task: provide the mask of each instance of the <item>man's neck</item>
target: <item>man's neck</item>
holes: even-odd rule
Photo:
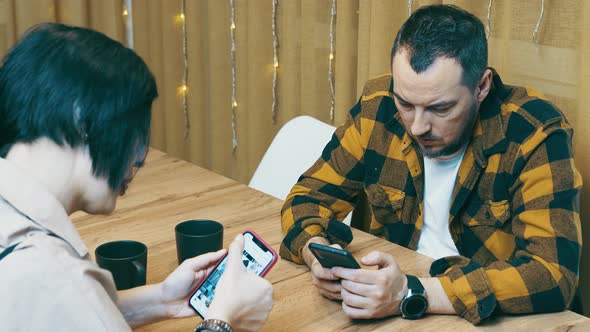
[[[425,157],[423,158],[428,159],[435,161],[442,161],[440,162],[446,161],[450,161],[460,157],[464,154],[469,143],[465,143],[460,149],[455,152],[450,154],[437,157],[433,158]]]

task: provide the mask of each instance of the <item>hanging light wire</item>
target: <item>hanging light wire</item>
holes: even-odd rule
[[[236,96],[236,63],[235,48],[236,50],[235,31],[236,27],[235,20],[235,5],[234,0],[229,0],[230,8],[230,28],[231,50],[231,64],[232,86],[231,92],[232,96],[231,98],[232,120],[232,152],[234,155],[238,146],[236,124],[237,126],[236,111],[238,106]]]
[[[123,0],[122,9],[123,7],[122,14],[124,20],[125,30],[125,37],[128,48],[133,49],[133,27],[132,4],[133,0]]]
[[[330,88],[331,101],[330,104],[330,119],[333,123],[334,120],[335,104],[335,96],[334,73],[334,66],[335,36],[335,32],[336,8],[336,0],[332,0],[331,5],[330,33],[330,49],[329,60],[328,77]]]
[[[182,25],[182,39],[183,61],[184,68],[183,72],[182,85],[182,105],[185,123],[184,139],[187,140],[189,136],[190,130],[190,121],[188,107],[188,78],[189,74],[188,49],[187,37],[186,20],[186,0],[181,0],[181,12],[180,16]]]
[[[279,63],[278,60],[278,50],[279,44],[276,24],[277,14],[276,10],[278,5],[278,0],[272,0],[272,26],[273,48],[273,70],[272,93],[272,106],[271,110],[272,114],[272,123],[276,125],[277,100],[277,92],[278,70]]]
[[[491,34],[491,22],[492,8],[493,0],[489,0],[488,5],[487,17],[486,26],[486,38],[489,39]]]
[[[533,32],[533,40],[535,44],[538,44],[539,38],[539,30],[542,23],[543,18],[544,14],[545,4],[545,0],[541,0],[541,8],[539,17],[535,28]]]

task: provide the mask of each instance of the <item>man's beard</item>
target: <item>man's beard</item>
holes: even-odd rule
[[[470,141],[472,133],[473,127],[475,123],[477,116],[477,104],[475,98],[470,108],[469,117],[464,128],[462,129],[463,131],[459,137],[448,145],[439,150],[435,151],[430,151],[423,147],[418,144],[423,156],[430,158],[438,158],[446,156],[452,155],[458,151],[466,145]]]

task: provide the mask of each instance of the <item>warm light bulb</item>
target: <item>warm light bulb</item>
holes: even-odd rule
[[[176,24],[183,24],[185,20],[185,15],[184,13],[180,13],[179,15],[174,16]]]
[[[177,93],[178,95],[182,95],[186,94],[188,90],[188,86],[186,85],[182,85],[177,88]]]
[[[236,101],[233,101],[232,105],[233,107],[237,107],[238,105]]]
[[[276,69],[279,65],[279,63],[278,62],[274,62],[274,66]]]
[[[233,30],[236,28],[235,22],[234,24],[232,21],[230,28]]]
[[[332,60],[333,60],[334,57],[332,53],[329,54],[329,59]]]
[[[126,17],[127,15],[128,17],[128,13],[127,9],[124,9],[122,13],[122,15]]]

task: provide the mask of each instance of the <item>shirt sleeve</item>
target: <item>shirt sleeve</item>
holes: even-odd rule
[[[512,231],[514,238],[515,253],[509,259],[492,262],[483,266],[472,260],[459,256],[443,258],[435,261],[431,267],[430,275],[437,276],[457,313],[475,325],[492,315],[495,311],[513,314],[536,313],[560,311],[568,308],[575,294],[578,278],[582,242],[579,212],[579,195],[582,184],[581,176],[575,168],[572,153],[572,128],[564,121],[555,121],[537,130],[522,144],[513,167],[514,180],[509,190],[511,195]],[[500,244],[502,239],[490,239]]]
[[[280,255],[284,258],[302,264],[301,250],[310,238],[317,236],[327,238],[330,242],[339,244],[344,247],[352,241],[352,233],[349,226],[341,222],[354,207],[357,195],[362,189],[362,181],[364,177],[363,155],[364,149],[361,137],[361,99],[349,113],[345,124],[337,128],[332,138],[323,151],[321,156],[310,169],[302,175],[287,197],[281,212],[282,230],[285,236],[280,249]]]

